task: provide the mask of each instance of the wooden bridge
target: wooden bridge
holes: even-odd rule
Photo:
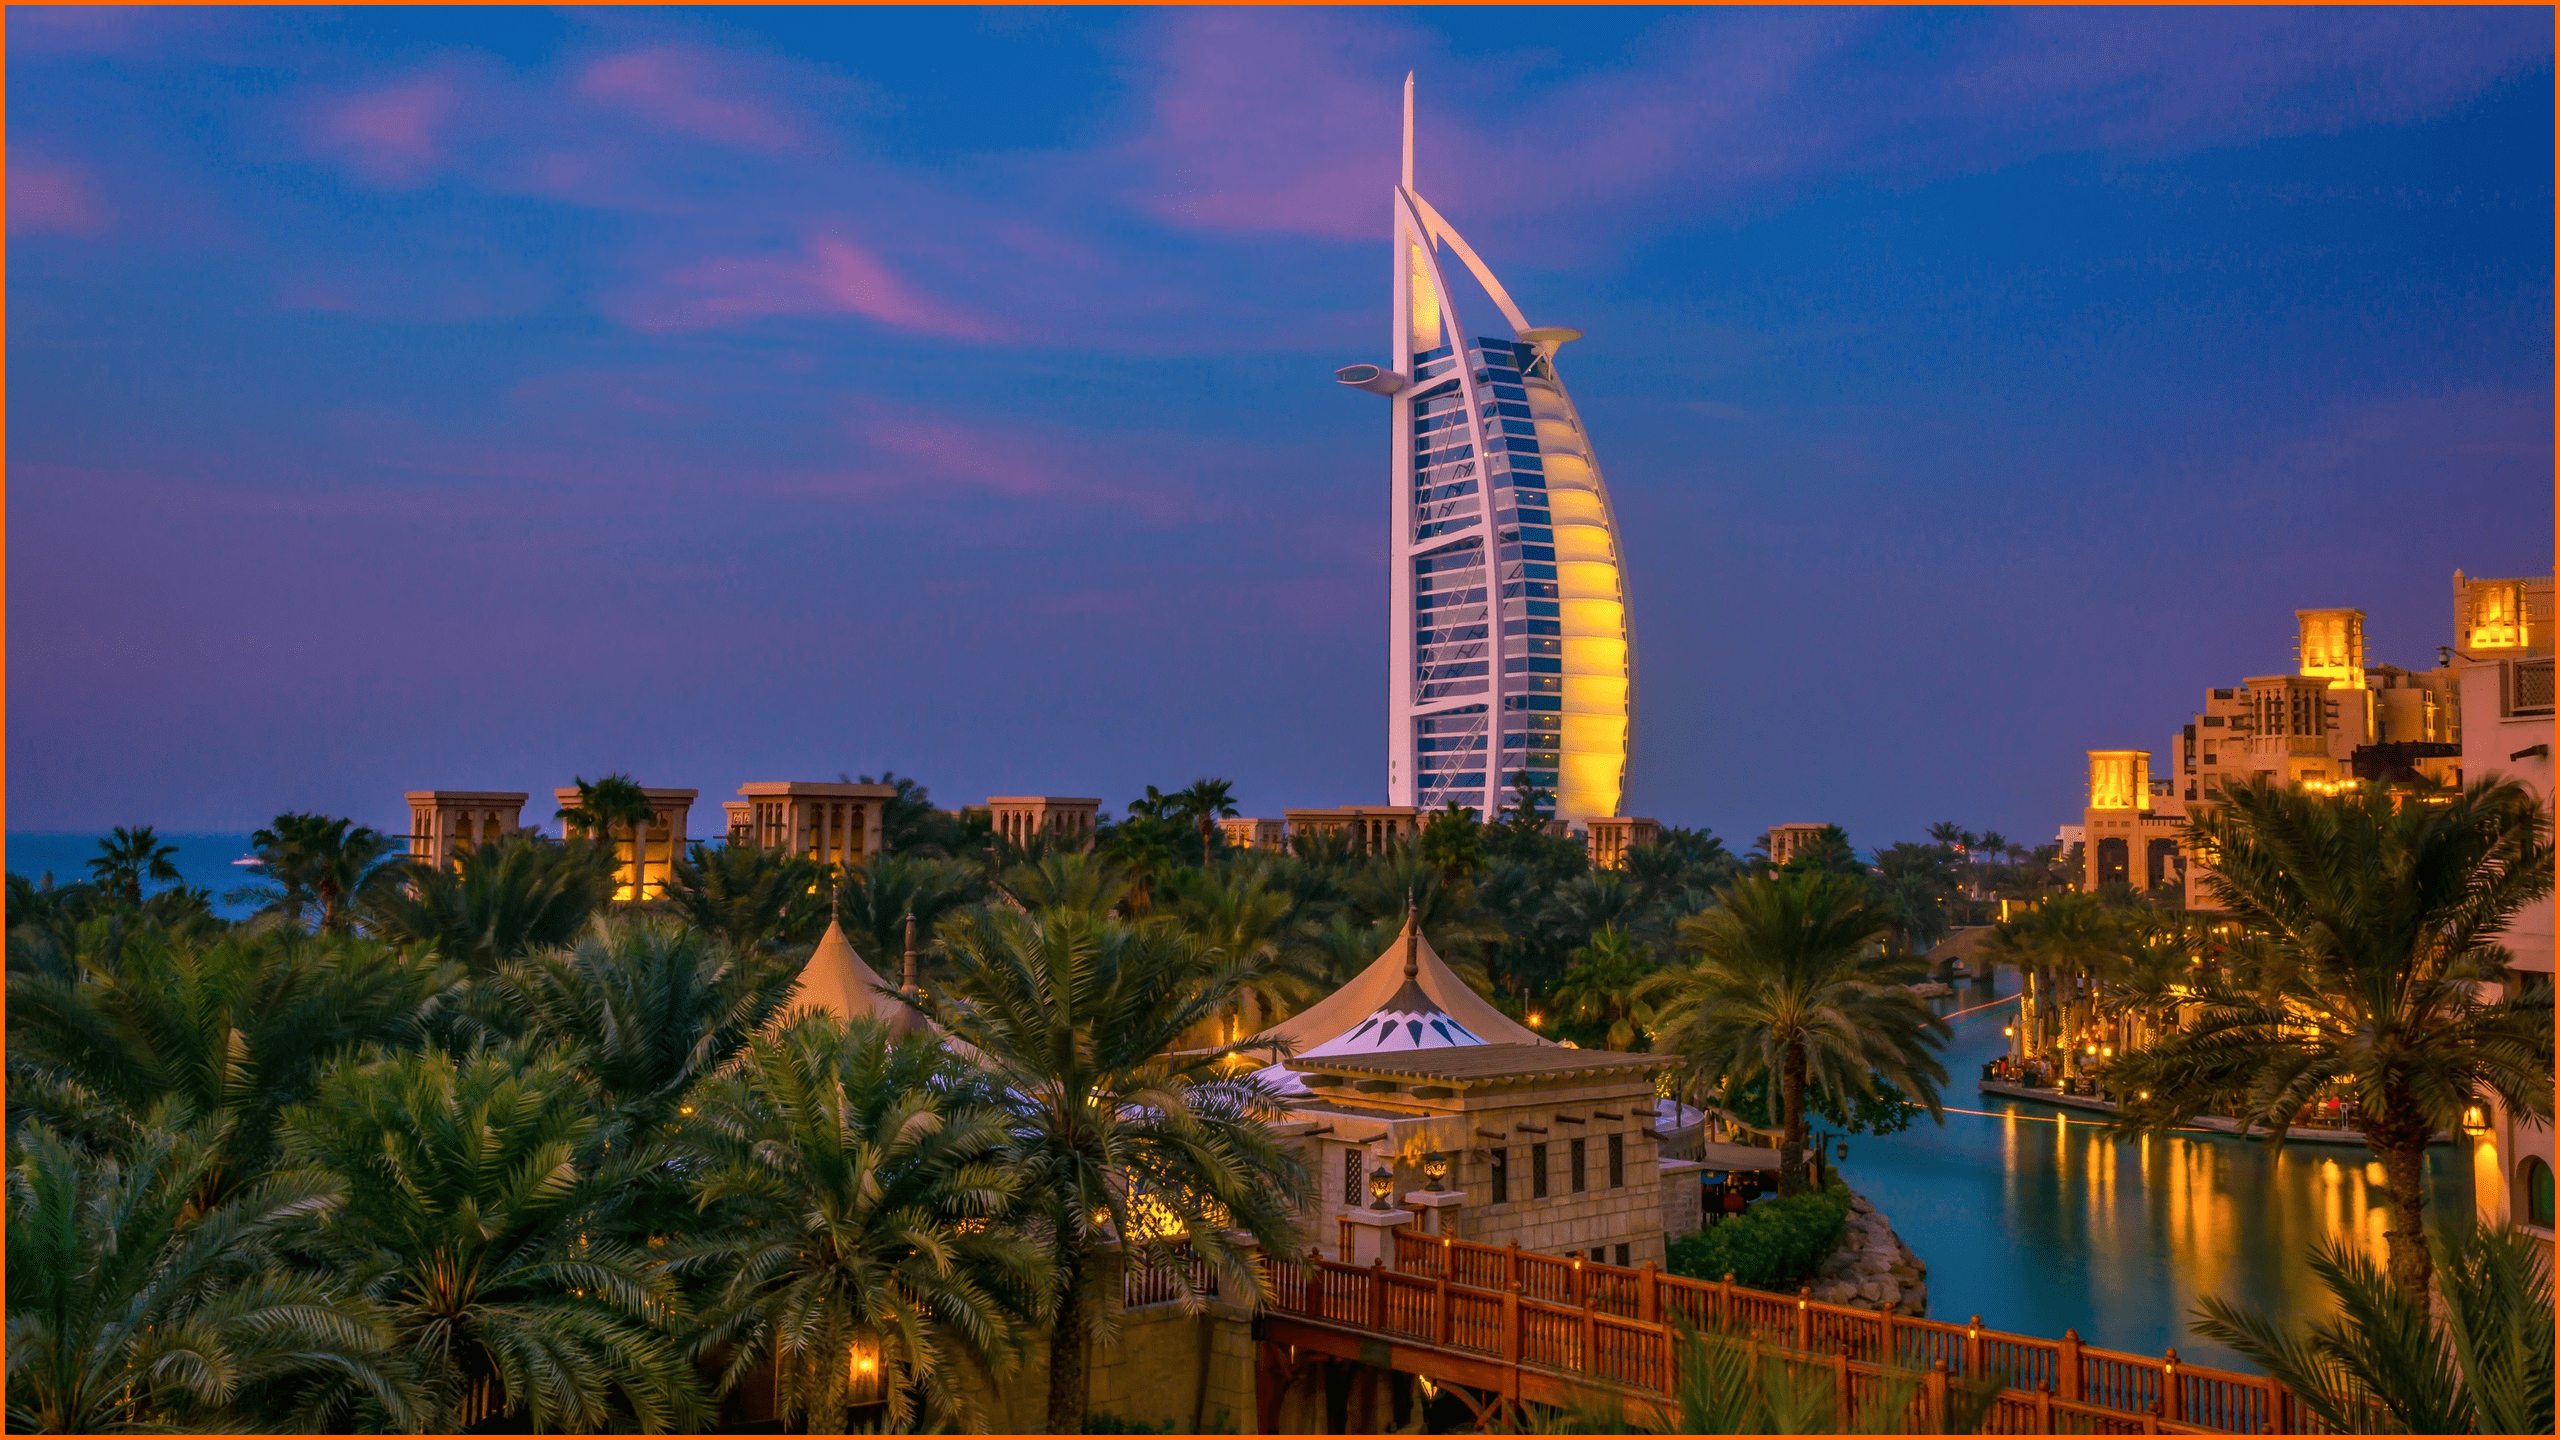
[[[1676,1406],[1681,1329],[1747,1342],[1777,1358],[1829,1367],[1845,1414],[1872,1415],[1869,1407],[1906,1394],[1908,1408],[1891,1428],[1923,1433],[1944,1431],[1951,1384],[1996,1375],[2002,1387],[1982,1431],[1994,1434],[2305,1434],[2312,1418],[2271,1380],[2152,1357],[2087,1347],[2070,1331],[2057,1341],[1982,1328],[1876,1312],[1666,1274],[1651,1265],[1630,1269],[1397,1231],[1392,1266],[1265,1258],[1268,1300],[1256,1325],[1262,1342],[1261,1429],[1274,1429],[1281,1391],[1306,1359],[1329,1356],[1450,1386],[1488,1427],[1523,1403]]]

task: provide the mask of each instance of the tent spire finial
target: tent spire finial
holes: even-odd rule
[[[917,990],[916,923],[913,913],[908,911],[904,920],[904,951],[901,989],[906,996],[912,1000]]]
[[[1404,978],[1409,981],[1416,979],[1418,975],[1419,931],[1418,912],[1414,891],[1408,890],[1408,910],[1405,931],[1405,947]]]

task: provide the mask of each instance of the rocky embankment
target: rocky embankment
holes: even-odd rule
[[[1843,1243],[1822,1265],[1810,1287],[1813,1300],[1916,1316],[1926,1315],[1926,1265],[1897,1237],[1886,1218],[1863,1197],[1854,1194]]]

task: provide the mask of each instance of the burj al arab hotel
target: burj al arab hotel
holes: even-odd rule
[[[1556,370],[1556,350],[1581,332],[1560,326],[1533,327],[1474,250],[1414,188],[1413,81],[1405,85],[1401,181],[1391,198],[1394,251],[1391,364],[1345,366],[1336,379],[1390,400],[1392,568],[1389,730],[1389,803],[1436,809],[1453,802],[1491,819],[1522,772],[1555,795],[1555,817],[1573,824],[1624,813],[1633,731],[1634,652],[1617,526],[1586,430]],[[1466,266],[1508,324],[1505,338],[1471,333],[1454,305],[1443,267],[1444,247]]]

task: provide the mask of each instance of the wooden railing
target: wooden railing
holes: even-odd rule
[[[1216,1268],[1202,1258],[1183,1250],[1167,1261],[1130,1266],[1123,1271],[1123,1307],[1130,1308],[1176,1302],[1185,1297],[1183,1281],[1187,1276],[1191,1293],[1214,1297],[1221,1293]]]
[[[1844,1402],[1865,1405],[1916,1376],[1938,1405],[1949,1382],[1997,1379],[2002,1391],[1985,1426],[1989,1433],[2305,1433],[2311,1420],[2274,1381],[2185,1364],[2175,1354],[2153,1357],[2083,1346],[2075,1330],[2053,1340],[1913,1317],[1814,1302],[1804,1290],[1793,1297],[1662,1273],[1657,1266],[1625,1268],[1398,1230],[1392,1233],[1392,1265],[1349,1266],[1312,1254],[1301,1261],[1266,1261],[1271,1312],[1482,1356],[1653,1397],[1676,1393],[1677,1340],[1682,1329],[1731,1338],[1835,1368]]]

